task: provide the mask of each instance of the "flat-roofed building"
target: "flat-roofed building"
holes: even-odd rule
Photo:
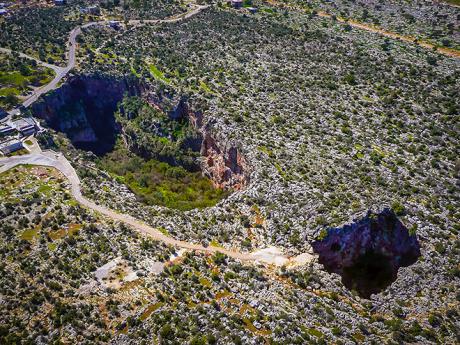
[[[23,144],[20,140],[16,139],[11,139],[0,143],[0,151],[3,155],[7,155],[14,152],[22,149],[23,148],[24,148]]]
[[[38,129],[38,127],[36,123],[33,118],[22,118],[13,122],[13,127],[20,132],[20,134],[24,136],[28,136],[34,134]]]
[[[11,134],[15,131],[15,128],[14,128],[10,126],[5,124],[6,125],[0,125],[0,137],[3,136],[5,136]]]

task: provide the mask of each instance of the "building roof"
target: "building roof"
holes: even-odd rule
[[[8,125],[0,125],[0,133],[3,133],[8,132],[14,130],[14,128]]]
[[[20,140],[16,139],[10,139],[0,143],[0,150],[7,148],[14,145],[18,145],[23,146],[22,142]]]
[[[36,125],[35,121],[31,118],[22,118],[13,122],[13,127],[14,127],[18,130],[26,130],[32,128],[34,128]]]

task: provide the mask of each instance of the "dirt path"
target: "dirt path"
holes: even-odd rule
[[[415,44],[421,47],[428,49],[436,49],[437,52],[446,56],[454,58],[460,58],[460,51],[455,49],[444,47],[439,47],[433,44],[423,40],[418,40],[414,37],[408,35],[404,35],[389,31],[381,28],[374,25],[364,23],[351,19],[347,19],[340,17],[335,16],[335,19],[339,22],[348,24],[352,27],[367,31],[378,34],[382,36],[403,41],[409,43]],[[266,0],[270,4],[282,8],[286,8],[297,11],[304,12],[306,9],[298,6],[288,5],[285,3],[281,3],[276,0]],[[318,11],[317,15],[324,18],[332,18],[332,15],[323,11]]]
[[[20,56],[34,60],[41,65],[53,69],[56,74],[55,78],[48,84],[34,90],[32,94],[22,103],[22,106],[27,107],[33,103],[42,95],[56,88],[61,80],[75,67],[76,61],[76,37],[81,33],[81,29],[93,26],[107,24],[109,21],[103,21],[91,22],[75,28],[70,32],[68,42],[68,50],[67,54],[68,58],[68,62],[66,67],[62,67],[48,64],[26,54],[20,53]],[[353,27],[379,34],[383,36],[414,44],[429,49],[436,49],[436,51],[444,55],[455,58],[460,58],[460,51],[451,48],[441,47],[437,47],[429,42],[418,40],[413,37],[388,31],[372,25],[363,23],[353,20],[346,20],[340,17],[336,17],[337,21],[348,24]],[[197,6],[191,11],[164,19],[144,20],[130,20],[128,23],[135,26],[140,26],[148,24],[171,23],[190,18],[209,6]],[[268,0],[269,4],[284,8],[288,8],[299,11],[305,11],[305,9],[297,6],[287,5],[276,0]],[[19,113],[19,108],[9,111],[9,117],[0,120],[0,122],[7,121],[13,115]],[[319,10],[318,15],[325,18],[332,18],[332,15]],[[0,51],[11,53],[11,50],[6,48],[0,48]]]
[[[157,229],[129,215],[123,214],[105,207],[97,204],[83,196],[81,191],[79,178],[75,170],[70,163],[62,154],[51,151],[44,151],[39,153],[4,158],[0,158],[0,174],[19,165],[28,164],[52,167],[60,171],[69,181],[71,185],[71,192],[76,201],[82,205],[103,215],[114,220],[127,224],[136,230],[166,244],[189,250],[211,253],[220,252],[232,258],[248,262],[263,263],[278,266],[288,266],[303,265],[313,260],[315,256],[306,253],[290,258],[284,255],[280,249],[272,247],[259,250],[252,253],[244,253],[219,247],[210,246],[206,247],[198,244],[177,240],[164,234]]]
[[[0,158],[0,174],[19,165],[26,164],[52,167],[58,170],[70,181],[72,195],[80,204],[116,221],[120,221],[149,236],[156,240],[175,246],[189,250],[211,253],[220,252],[230,257],[243,261],[260,262],[278,266],[304,264],[314,259],[312,255],[305,253],[293,258],[289,258],[283,255],[280,249],[272,247],[259,250],[253,253],[244,253],[213,246],[205,247],[198,244],[177,240],[166,235],[145,223],[129,215],[122,214],[95,203],[82,195],[80,187],[80,180],[74,169],[68,161],[62,154],[50,151],[42,151],[38,150],[30,154],[5,158]],[[56,74],[55,78],[48,84],[34,91],[32,95],[24,101],[23,106],[28,107],[43,94],[57,87],[58,83],[75,67],[76,61],[77,37],[81,32],[82,28],[107,24],[109,21],[90,22],[75,28],[70,32],[68,42],[68,62],[66,67],[61,67],[48,64],[22,53],[20,55],[33,60],[42,65],[53,69]],[[128,23],[135,26],[140,26],[148,24],[168,23],[180,21],[191,17],[209,6],[198,6],[191,11],[165,19],[151,20],[132,20]],[[7,119],[20,110],[13,109]],[[11,53],[10,49],[0,48],[0,51]]]
[[[34,60],[38,64],[45,67],[52,69],[57,73],[59,71],[64,69],[64,67],[62,67],[50,64],[42,61],[34,57],[20,52],[15,52],[20,55],[19,56],[27,59]],[[12,50],[7,48],[1,48],[0,46],[0,52],[8,54],[16,53]]]
[[[379,34],[379,35],[399,40],[406,42],[415,44],[424,48],[431,49],[436,48],[436,51],[444,55],[455,58],[460,58],[460,51],[450,48],[442,47],[438,47],[428,42],[422,40],[418,40],[414,37],[406,35],[403,35],[382,29],[378,27],[372,25],[359,22],[351,19],[347,20],[341,17],[337,17],[337,21],[342,23],[346,23],[353,27]],[[319,16],[327,18],[332,18],[332,15],[324,12],[318,12]]]

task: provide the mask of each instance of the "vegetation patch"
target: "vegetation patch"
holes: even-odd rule
[[[112,174],[122,183],[128,186],[132,192],[136,194],[139,200],[149,205],[158,205],[181,210],[187,210],[212,206],[229,194],[225,191],[214,187],[211,180],[203,176],[199,169],[198,161],[201,138],[189,122],[187,117],[180,116],[171,118],[166,112],[154,108],[138,97],[127,97],[121,102],[119,111],[115,115],[117,121],[123,128],[123,141],[119,138],[114,150],[98,159],[97,164],[99,168]]]
[[[165,77],[164,73],[157,68],[154,64],[149,64],[149,69],[151,74],[154,78],[167,84],[171,84],[169,83],[171,82],[169,78]]]
[[[19,51],[35,56],[41,60],[52,64],[65,61],[65,53],[67,37],[72,28],[76,26],[77,21],[70,19],[66,15],[71,8],[67,6],[57,7],[35,7],[27,6],[26,8],[18,9],[2,23],[0,27],[0,46],[11,48],[12,50]]]
[[[31,87],[38,87],[48,83],[52,80],[54,74],[53,70],[38,65],[35,61],[20,57],[16,52],[11,54],[0,54],[0,106],[7,108],[11,108],[19,103],[19,96],[24,95],[31,90]]]
[[[38,228],[35,227],[35,228],[25,230],[20,236],[21,239],[29,241],[33,241],[38,235]]]
[[[158,205],[181,210],[189,210],[195,208],[201,208],[213,206],[219,201],[228,195],[228,192],[214,187],[211,181],[207,178],[202,176],[201,172],[190,172],[179,166],[173,166],[167,163],[153,159],[147,160],[131,153],[118,144],[116,149],[98,160],[98,167],[111,173],[121,182],[128,186],[133,193],[143,202],[150,205]]]
[[[157,302],[157,303],[149,305],[141,315],[140,318],[141,321],[143,321],[150,317],[150,315],[161,307],[164,303],[160,302]]]
[[[27,149],[23,148],[22,149],[15,151],[7,155],[8,157],[24,155],[28,154],[30,152]]]

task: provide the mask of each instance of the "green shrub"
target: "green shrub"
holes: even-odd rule
[[[403,216],[404,215],[406,211],[405,208],[400,202],[396,201],[394,201],[391,207],[395,214],[399,216]]]

